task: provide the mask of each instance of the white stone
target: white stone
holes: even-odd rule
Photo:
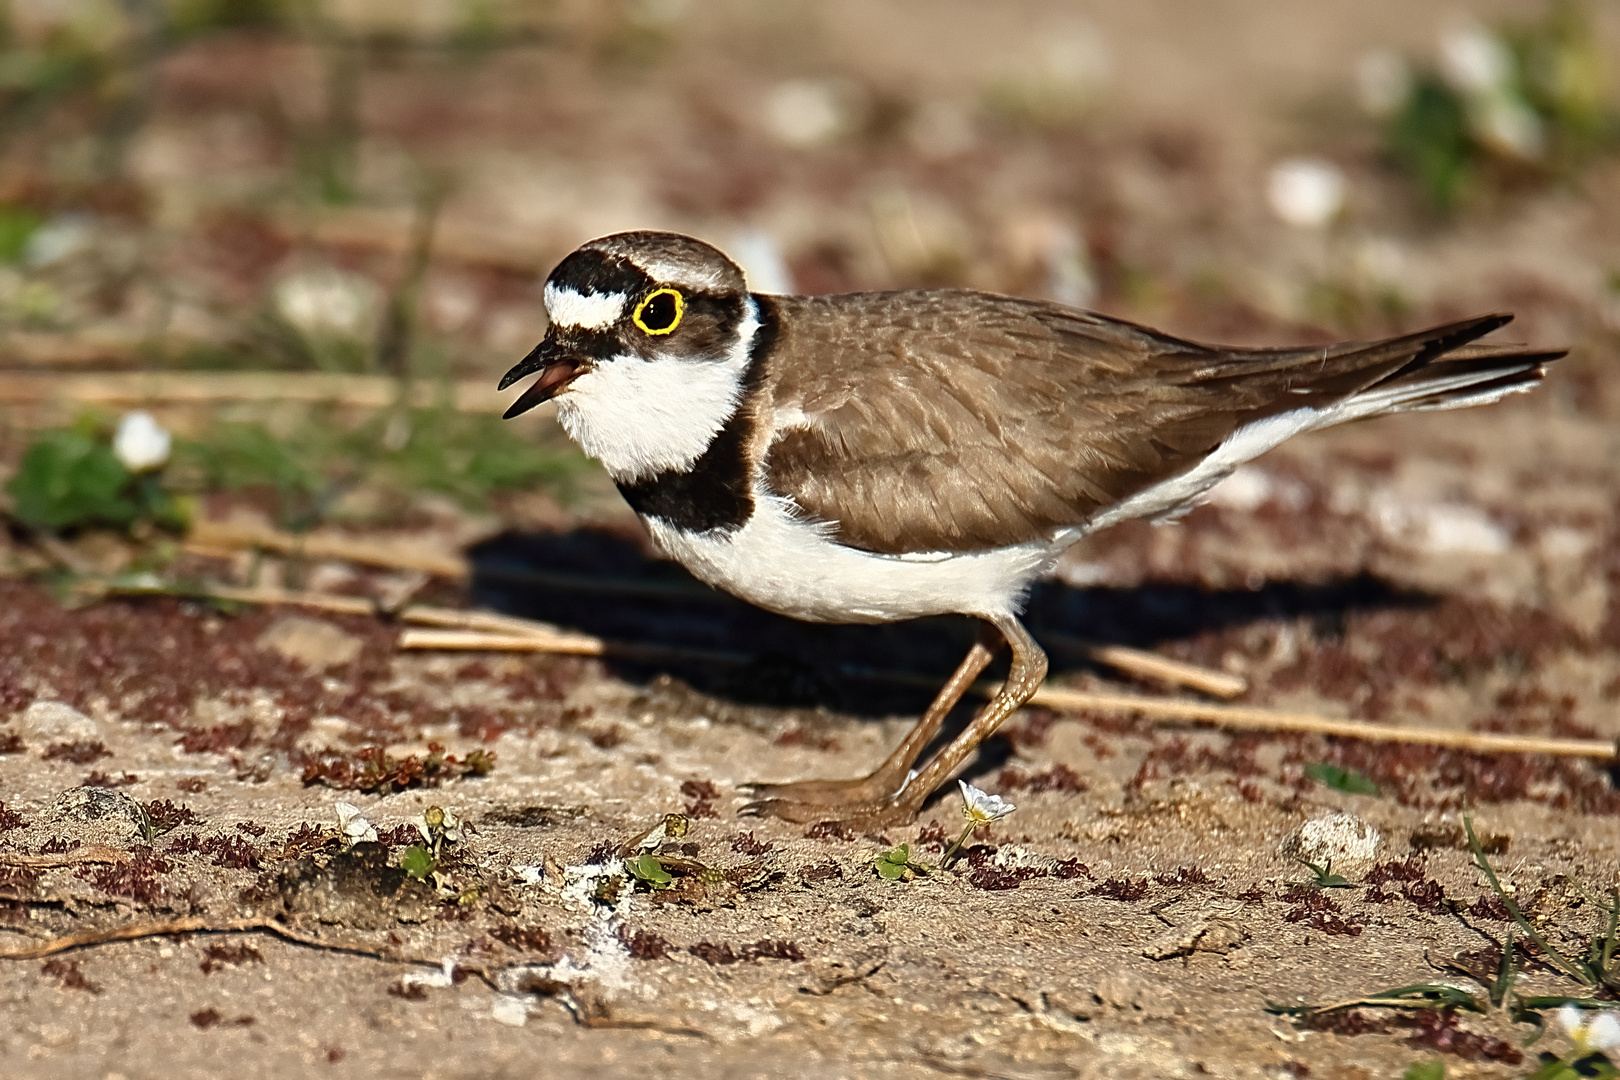
[[[1285,223],[1302,228],[1319,228],[1329,223],[1342,210],[1347,190],[1347,183],[1343,172],[1333,163],[1317,158],[1300,157],[1287,160],[1274,167],[1267,179],[1267,199],[1274,213]]]
[[[55,742],[68,742],[96,739],[100,734],[99,725],[91,718],[62,701],[36,701],[22,713],[21,728],[24,739]]]
[[[1286,856],[1326,868],[1330,864],[1336,870],[1354,870],[1370,864],[1377,854],[1381,841],[1380,832],[1369,823],[1351,814],[1335,812],[1304,822],[1283,840],[1280,851]]]

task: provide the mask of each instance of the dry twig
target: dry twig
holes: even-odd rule
[[[132,860],[127,852],[102,845],[90,845],[65,853],[31,855],[11,852],[0,852],[0,865],[20,866],[34,868],[55,868],[90,863],[127,863]]]
[[[387,376],[322,373],[206,372],[112,372],[77,374],[0,372],[0,402],[7,405],[94,404],[111,406],[214,405],[226,402],[296,402],[366,408],[388,408],[400,398],[400,382]],[[462,412],[500,412],[506,406],[490,381],[460,381],[448,389],[432,383],[418,383],[411,388],[411,404],[427,408],[446,401]]]
[[[1449,747],[1483,753],[1525,753],[1614,759],[1617,745],[1609,741],[1507,735],[1443,729],[1405,727],[1300,713],[1181,700],[1092,693],[1045,686],[1032,697],[1029,703],[1064,710],[1136,714],[1160,721],[1203,722],[1230,729],[1301,732],[1373,741],[1400,742]],[[982,683],[974,689],[983,696],[992,696],[996,688]]]

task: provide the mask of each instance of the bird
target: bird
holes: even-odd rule
[[[1174,519],[1242,464],[1296,435],[1382,414],[1479,406],[1534,387],[1563,351],[1478,343],[1513,317],[1491,313],[1384,340],[1289,348],[1220,347],[1183,340],[1128,321],[1049,302],[961,288],[806,296],[751,293],[739,265],[704,240],[670,232],[631,231],[591,240],[562,259],[543,284],[546,336],[500,380],[499,390],[538,375],[504,413],[510,419],[554,398],[560,425],[585,453],[601,463],[660,551],[704,582],[773,612],[817,623],[880,623],[954,613],[979,620],[979,637],[913,728],[876,770],[860,778],[752,785],[744,812],[800,822],[837,821],[874,829],[909,822],[990,734],[1037,691],[1047,673],[1046,655],[1018,619],[1029,588],[1079,538],[1128,519]],[[949,713],[1004,644],[1012,654],[1006,681],[961,732],[919,763]]]

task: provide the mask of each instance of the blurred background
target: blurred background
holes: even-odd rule
[[[545,333],[540,287],[550,266],[585,239],[625,228],[681,229],[729,249],[761,291],[823,292],[954,284],[1052,298],[1214,341],[1288,343],[1386,334],[1484,310],[1514,310],[1516,339],[1575,346],[1536,415],[1612,419],[1620,409],[1613,370],[1620,319],[1620,110],[1612,68],[1620,49],[1620,6],[1539,0],[1302,4],[1273,0],[1007,0],[993,5],[947,0],[9,0],[0,27],[0,473],[11,569],[136,570],[169,557],[149,542],[201,520],[250,519],[272,529],[413,528],[446,552],[509,527],[554,529],[625,515],[609,485],[563,441],[545,415],[502,424],[493,382]],[[158,464],[115,450],[119,416],[148,410],[164,440]],[[1242,489],[1225,498],[1257,505],[1277,492]],[[1110,579],[1094,562],[1075,582]]]

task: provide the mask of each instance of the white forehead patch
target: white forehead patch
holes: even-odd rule
[[[671,285],[693,291],[718,291],[724,288],[726,279],[725,267],[702,268],[686,263],[668,261],[638,253],[630,256],[630,261],[657,283]]]
[[[629,297],[622,293],[583,294],[569,288],[549,283],[544,288],[544,301],[551,324],[567,329],[602,330],[613,326],[622,315]]]

